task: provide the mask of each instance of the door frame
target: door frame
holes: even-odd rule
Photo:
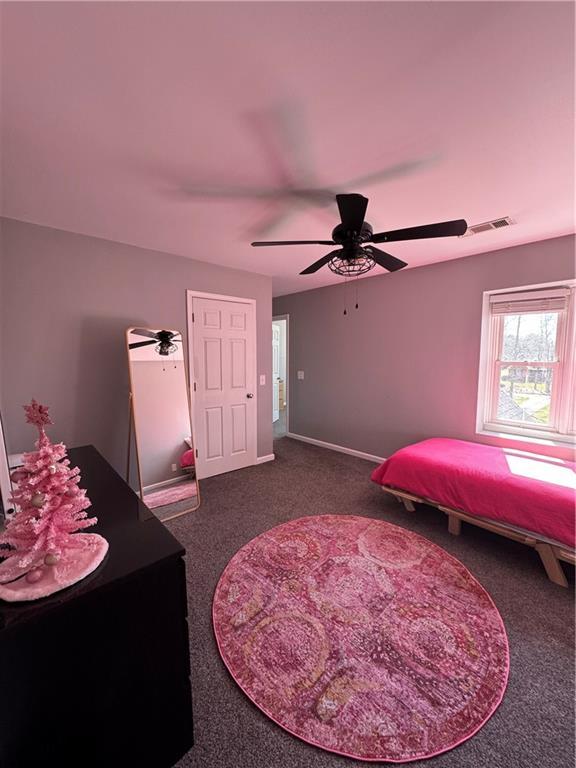
[[[286,393],[286,434],[290,434],[290,315],[288,314],[273,315],[272,322],[282,320],[286,321],[285,347],[286,363],[285,391]]]
[[[192,325],[192,313],[193,299],[198,298],[248,304],[253,306],[254,318],[254,355],[252,370],[254,385],[254,403],[253,416],[251,420],[255,438],[255,447],[253,465],[258,464],[258,367],[257,363],[258,353],[257,345],[258,341],[257,324],[257,304],[256,299],[205,292],[196,291],[191,289],[186,289],[186,321],[188,342],[187,346],[188,358],[188,388],[192,421],[192,432],[195,451],[197,450],[196,429],[197,412],[193,385],[195,381],[194,360],[194,337]]]

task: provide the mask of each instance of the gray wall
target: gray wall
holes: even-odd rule
[[[127,433],[127,397],[129,389],[124,332],[128,326],[179,328],[186,335],[186,289],[217,293],[256,299],[258,374],[266,374],[266,387],[258,387],[258,456],[272,453],[271,400],[271,278],[193,260],[12,220],[2,220],[0,309],[2,357],[0,363],[2,414],[10,452],[30,450],[35,430],[25,423],[21,406],[33,397],[50,406],[55,425],[50,431],[52,438],[64,441],[69,446],[93,443],[118,470],[124,473]]]
[[[482,291],[574,278],[574,237],[563,237],[371,278],[358,281],[359,310],[354,310],[354,287],[341,284],[273,299],[273,315],[290,314],[290,432],[385,457],[405,445],[428,437],[439,436],[481,441],[475,430],[481,323]],[[296,378],[298,368],[306,373],[303,381]],[[556,455],[566,455],[561,448]]]

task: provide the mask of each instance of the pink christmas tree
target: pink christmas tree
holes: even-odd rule
[[[58,590],[82,578],[101,561],[107,549],[107,542],[99,535],[80,535],[76,532],[96,524],[97,518],[87,516],[86,510],[91,504],[84,490],[79,488],[80,471],[77,467],[71,468],[64,443],[53,444],[45,432],[45,426],[52,424],[47,408],[33,400],[30,405],[24,406],[27,422],[36,426],[39,434],[35,451],[24,454],[22,467],[12,473],[11,478],[17,486],[10,499],[17,509],[7,523],[4,533],[0,534],[0,554],[6,558],[0,565],[0,596],[4,599],[33,599]],[[32,584],[39,585],[30,590]]]

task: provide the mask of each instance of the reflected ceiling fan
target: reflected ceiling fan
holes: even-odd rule
[[[312,264],[302,271],[301,275],[314,273],[326,265],[336,274],[344,276],[356,276],[366,273],[377,264],[390,272],[406,267],[407,263],[375,247],[370,243],[379,243],[463,235],[468,227],[467,222],[463,219],[449,221],[407,228],[374,234],[371,225],[364,220],[368,202],[367,198],[359,194],[337,194],[336,198],[341,220],[332,232],[332,240],[314,241],[310,240],[296,241],[260,241],[252,242],[252,246],[307,245],[338,245],[339,247]]]
[[[134,342],[129,344],[129,349],[133,349],[155,344],[157,345],[155,350],[159,355],[166,356],[170,355],[178,350],[177,343],[181,343],[182,340],[179,333],[175,333],[167,330],[160,330],[156,332],[147,329],[135,328],[131,330],[131,334],[148,337],[148,341]]]

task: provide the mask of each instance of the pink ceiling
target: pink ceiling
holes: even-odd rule
[[[415,266],[574,232],[573,71],[573,5],[569,3],[340,3],[4,3],[2,9],[2,95],[3,215],[9,217],[271,275],[278,295],[338,281],[326,268],[313,276],[299,277],[298,272],[325,252],[322,246],[254,249],[248,244],[264,221],[283,213],[260,239],[327,239],[338,218],[335,204],[322,208],[298,198],[209,197],[224,187],[281,190],[290,185],[308,189],[341,187],[370,197],[367,218],[377,231],[463,217],[472,224],[507,215],[518,221],[514,227],[471,237],[391,244],[387,250]],[[348,186],[349,180],[420,158],[428,161],[403,176]]]

